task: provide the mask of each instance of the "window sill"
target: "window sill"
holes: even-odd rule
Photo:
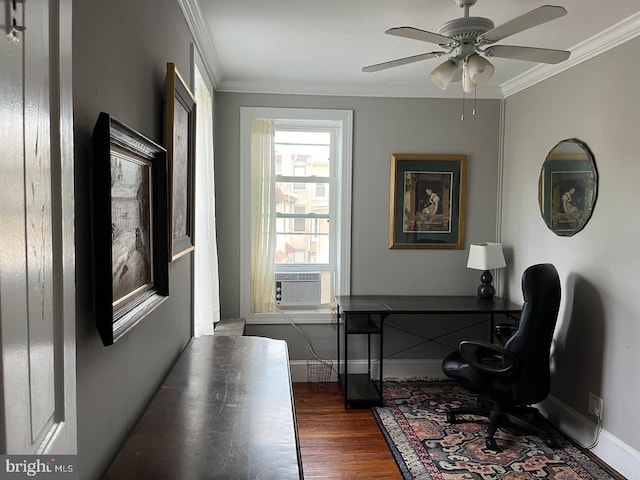
[[[251,314],[245,315],[247,324],[290,324],[292,320],[295,324],[330,324],[336,322],[335,313],[335,309],[332,305],[324,308],[310,310],[296,309],[283,309],[276,312],[256,314]]]

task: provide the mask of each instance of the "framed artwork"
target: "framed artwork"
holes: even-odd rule
[[[548,154],[543,164],[539,179],[539,205],[542,216],[548,228],[558,236],[573,236],[584,228],[592,215],[597,196],[598,176],[593,155],[586,144],[576,139],[567,139],[558,143]]]
[[[92,167],[94,304],[97,326],[104,345],[111,345],[125,334],[168,297],[168,262],[166,197],[167,181],[166,150],[103,112],[99,116],[93,131],[94,158]]]
[[[173,63],[167,63],[165,116],[166,128],[166,142],[169,170],[169,233],[170,257],[172,261],[194,250],[194,179],[196,116],[196,104],[195,99]]]
[[[466,155],[397,154],[393,154],[391,158],[390,188],[389,247],[393,249],[406,248],[441,249],[464,249],[464,212],[466,181]]]

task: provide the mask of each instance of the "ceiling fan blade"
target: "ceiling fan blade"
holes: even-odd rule
[[[475,42],[481,45],[495,42],[520,32],[563,16],[567,13],[566,9],[560,6],[545,5],[528,12],[505,23],[498,26],[479,36]]]
[[[571,52],[562,50],[549,49],[529,47],[496,45],[486,48],[483,52],[486,57],[497,57],[528,61],[551,64],[559,63],[569,58]]]
[[[412,63],[433,58],[439,57],[445,54],[447,52],[430,52],[428,53],[420,54],[408,57],[398,59],[373,65],[367,66],[361,69],[364,72],[374,72],[394,67]]]
[[[386,34],[422,41],[442,45],[447,45],[457,42],[453,38],[431,32],[426,31],[412,27],[397,27],[389,29],[385,32]]]

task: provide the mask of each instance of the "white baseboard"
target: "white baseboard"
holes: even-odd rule
[[[290,370],[292,382],[307,382],[312,379],[309,379],[307,362],[306,360],[295,360],[290,362]],[[332,382],[337,382],[337,377],[336,368],[337,362],[333,359],[333,369],[330,380]],[[364,371],[366,372],[366,367]]]
[[[435,359],[422,359],[392,360],[384,360],[383,366],[385,379],[401,379],[442,377],[441,360]],[[307,364],[307,360],[290,361],[290,367],[292,382],[305,382],[309,381]],[[349,360],[349,373],[367,373],[367,360]],[[373,378],[379,378],[379,363],[376,361],[372,361],[372,374]],[[331,377],[331,381],[337,381],[337,360],[333,360],[333,371]]]
[[[596,440],[597,430],[596,424],[552,395],[550,395],[547,399],[538,405],[539,409],[564,433],[583,446],[590,445]],[[594,454],[627,478],[637,478],[637,473],[640,469],[640,453],[603,428],[599,433],[597,445],[589,450]]]
[[[538,405],[542,413],[564,433],[582,445],[591,445],[595,440],[597,429],[596,424],[558,399],[551,395],[543,402]],[[627,478],[637,478],[637,474],[640,470],[640,452],[634,449],[604,429],[599,432],[598,444],[591,449],[594,454]],[[389,359],[384,361],[384,379],[440,378],[443,376],[441,368],[441,359]],[[307,360],[296,360],[290,362],[291,377],[293,382],[308,382]],[[367,360],[350,360],[349,365],[349,372],[356,373],[367,373]],[[377,379],[379,375],[379,362],[372,362],[372,376]],[[333,360],[332,382],[337,381],[337,362]]]

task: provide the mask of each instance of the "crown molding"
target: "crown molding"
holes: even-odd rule
[[[609,50],[630,40],[640,35],[640,11],[608,29],[577,45],[571,49],[572,53],[571,57],[566,61],[556,65],[539,65],[516,77],[506,82],[501,85],[504,99],[542,81],[558,74]]]
[[[182,10],[185,19],[190,30],[196,46],[203,58],[207,72],[213,84],[215,90],[220,83],[220,78],[218,74],[221,70],[220,65],[210,29],[197,0],[177,0]]]
[[[463,95],[462,87],[457,83],[444,91],[426,82],[422,85],[399,85],[373,86],[349,85],[305,84],[303,88],[298,84],[290,84],[262,82],[243,82],[223,81],[216,90],[217,92],[234,93],[255,93],[293,95],[338,96],[370,97],[409,98],[449,98],[460,99]],[[499,86],[491,87],[487,86],[477,91],[477,99],[502,99],[502,91]],[[466,99],[473,100],[473,94],[467,94]]]

